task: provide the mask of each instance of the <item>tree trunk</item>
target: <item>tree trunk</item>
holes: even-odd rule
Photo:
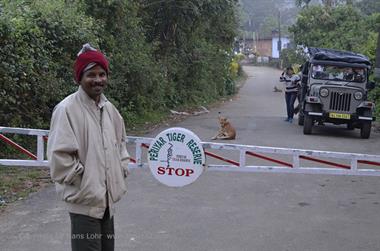
[[[378,31],[377,47],[376,51],[375,68],[374,73],[376,81],[379,81],[380,83],[380,28],[379,26]]]

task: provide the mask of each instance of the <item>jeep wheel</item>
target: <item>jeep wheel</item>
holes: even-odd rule
[[[363,122],[361,127],[361,131],[360,132],[361,138],[366,139],[368,139],[370,137],[371,129],[371,124],[373,123],[369,122]]]
[[[313,119],[312,117],[308,115],[304,115],[304,119],[303,132],[305,135],[308,135],[312,133]]]
[[[304,116],[305,115],[301,114],[302,113],[301,111],[299,115],[298,118],[298,125],[303,126],[304,124]]]

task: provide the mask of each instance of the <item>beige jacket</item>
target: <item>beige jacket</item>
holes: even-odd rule
[[[125,180],[128,173],[127,167],[129,158],[125,143],[126,135],[123,119],[115,107],[102,95],[98,105],[79,87],[78,91],[68,96],[55,107],[52,117],[47,149],[47,154],[52,178],[55,183],[59,197],[66,202],[69,212],[86,215],[96,218],[102,218],[108,205],[110,209],[110,215],[114,215],[114,203],[118,201],[126,191],[126,185]]]

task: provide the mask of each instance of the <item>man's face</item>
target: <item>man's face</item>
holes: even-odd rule
[[[83,73],[82,79],[80,80],[80,84],[85,92],[87,93],[87,95],[96,101],[99,101],[100,96],[103,92],[107,85],[107,80],[108,80],[106,71],[101,67],[101,66],[97,65],[95,66],[89,70]]]

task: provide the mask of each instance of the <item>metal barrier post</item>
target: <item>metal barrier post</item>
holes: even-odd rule
[[[137,140],[135,143],[136,144],[135,148],[136,156],[136,163],[138,167],[142,167],[142,144],[141,142]]]
[[[358,159],[354,157],[352,157],[351,162],[350,171],[354,172],[355,174],[357,171],[357,169]]]
[[[239,160],[240,164],[240,167],[245,167],[246,165],[246,151],[243,149],[241,149],[240,152],[240,156]]]
[[[37,160],[39,161],[43,161],[44,159],[44,140],[42,135],[38,135],[37,138]]]
[[[300,161],[299,154],[295,153],[293,153],[293,168],[299,168],[300,166]]]

